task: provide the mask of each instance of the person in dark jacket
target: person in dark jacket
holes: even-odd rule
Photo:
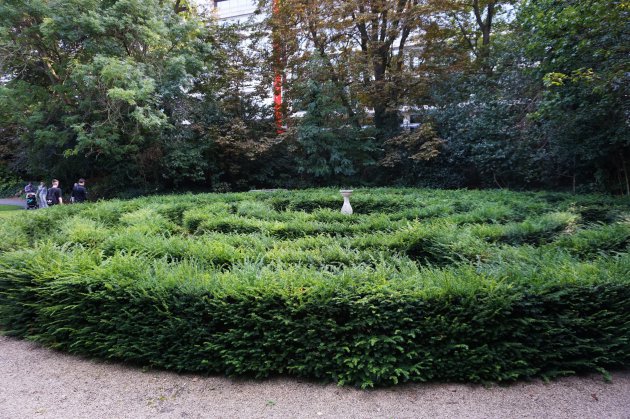
[[[85,181],[82,177],[78,182],[73,188],[71,195],[72,199],[74,203],[82,203],[86,201],[87,197],[87,190],[85,186]]]
[[[47,196],[48,205],[51,206],[59,204],[63,204],[62,191],[59,187],[59,182],[57,179],[53,179],[52,183],[52,187],[48,189]]]

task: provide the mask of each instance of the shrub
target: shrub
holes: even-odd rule
[[[76,216],[61,222],[56,228],[55,239],[59,244],[69,243],[95,247],[99,245],[109,237],[111,233],[104,225],[97,221],[80,216]]]
[[[205,221],[209,221],[215,218],[215,216],[220,215],[229,214],[230,206],[224,203],[216,203],[188,210],[183,213],[182,218],[183,227],[188,231],[192,233],[196,232],[201,224]]]
[[[583,257],[593,257],[599,254],[604,254],[612,252],[627,252],[630,245],[630,222],[607,225],[600,225],[587,229],[581,229],[574,234],[563,236],[558,239],[553,245],[567,250],[576,255]]]
[[[264,377],[282,373],[368,387],[410,381],[505,381],[537,376],[549,377],[628,365],[630,354],[630,203],[627,199],[559,194],[518,193],[506,191],[441,191],[417,189],[357,190],[351,201],[356,212],[350,217],[339,212],[342,200],[336,188],[318,190],[167,196],[66,206],[5,216],[0,227],[0,330],[70,352],[183,371]]]
[[[28,337],[43,344],[79,354],[125,360],[182,371],[252,375],[263,377],[277,373],[320,378],[365,387],[409,381],[443,380],[454,381],[506,381],[539,375],[549,377],[624,365],[630,360],[630,260],[628,256],[598,260],[595,271],[585,264],[576,266],[567,258],[548,270],[503,271],[517,276],[508,280],[464,266],[453,269],[418,268],[408,264],[396,269],[384,265],[318,270],[303,266],[265,265],[246,263],[225,272],[205,269],[191,262],[174,264],[137,255],[119,253],[103,260],[94,252],[80,249],[70,250],[44,246],[3,255],[0,265],[0,316],[5,333]]]
[[[520,223],[516,223],[506,226],[501,239],[511,244],[532,243],[540,244],[549,241],[556,233],[570,228],[575,225],[579,217],[574,214],[563,212],[554,212],[537,217],[529,218]]]
[[[144,207],[124,214],[120,217],[120,222],[128,232],[136,232],[152,234],[166,234],[176,232],[178,228],[177,225],[172,222],[152,208],[148,207]]]

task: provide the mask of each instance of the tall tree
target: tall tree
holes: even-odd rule
[[[492,72],[491,50],[492,38],[496,32],[506,29],[506,25],[512,18],[513,5],[519,0],[459,0],[453,1],[441,2],[444,11],[451,20],[449,24],[459,30],[465,45],[474,56],[474,60],[487,72]]]
[[[289,85],[292,79],[299,79],[305,66],[313,54],[317,54],[323,66],[328,72],[328,77],[337,89],[337,93],[348,117],[352,118],[358,110],[357,105],[374,108],[374,121],[377,128],[384,130],[395,128],[398,123],[397,111],[401,98],[417,83],[405,64],[410,39],[420,28],[425,9],[419,0],[391,0],[349,1],[327,0],[323,1],[303,0],[283,0],[277,13],[269,16],[269,22],[275,30],[280,32],[284,42]]]
[[[79,175],[110,179],[114,183],[153,182],[161,180],[163,158],[169,151],[170,139],[177,130],[184,129],[185,112],[195,100],[190,93],[221,57],[214,26],[198,17],[182,1],[160,0],[65,0],[37,1],[7,0],[0,5],[0,48],[2,52],[0,102],[13,105],[0,107],[3,125],[23,127],[11,131],[19,143],[20,153],[28,162],[26,170],[32,176],[55,176],[71,178]],[[15,141],[5,138],[1,141]]]
[[[562,175],[570,179],[574,188],[577,184],[592,183],[602,188],[616,189],[630,195],[630,76],[630,32],[628,28],[630,13],[627,1],[596,0],[586,1],[570,0],[559,2],[551,0],[527,1],[520,13],[519,18],[527,44],[526,55],[531,63],[532,72],[544,89],[540,103],[531,117],[538,125],[542,145],[554,155],[558,169]]]

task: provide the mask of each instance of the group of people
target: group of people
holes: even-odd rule
[[[27,200],[27,209],[38,208],[46,208],[50,206],[59,205],[63,204],[63,194],[60,187],[60,183],[57,179],[53,179],[51,188],[47,188],[45,182],[40,182],[40,183],[36,190],[31,181],[25,186],[24,190]],[[70,203],[81,203],[87,201],[87,190],[85,186],[85,180],[82,178],[73,186],[70,198]]]

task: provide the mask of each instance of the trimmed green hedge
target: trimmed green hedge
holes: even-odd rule
[[[0,263],[0,320],[5,333],[24,337],[74,353],[129,361],[173,370],[263,377],[278,373],[320,378],[365,387],[409,381],[443,380],[454,381],[503,381],[535,376],[549,377],[627,365],[630,360],[630,260],[629,256],[601,259],[595,265],[578,263],[564,255],[553,269],[540,267],[528,271],[515,268],[488,267],[486,271],[468,267],[446,270],[431,268],[377,266],[325,271],[296,266],[243,264],[228,271],[207,270],[193,263],[174,264],[121,253],[105,259],[96,251],[43,246],[37,249],[6,253]]]
[[[337,190],[169,196],[64,206],[6,216],[0,227],[0,331],[74,353],[181,371],[264,377],[275,374],[288,374],[365,387],[428,380],[476,382],[507,381],[536,376],[550,377],[630,365],[630,200],[602,196],[488,191],[440,191],[405,189],[357,190],[351,201],[357,213],[349,217],[339,213],[341,199]]]

